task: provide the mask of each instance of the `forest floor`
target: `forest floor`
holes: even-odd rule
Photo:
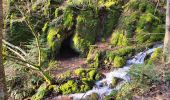
[[[58,66],[58,67],[52,70],[51,71],[52,74],[55,75],[61,74],[68,71],[72,71],[78,68],[86,67],[85,66],[85,64],[86,58],[82,58],[76,57],[75,58],[63,59],[59,60],[56,66]]]
[[[170,100],[170,88],[168,87],[167,86],[167,85],[163,83],[164,84],[160,84],[156,86],[154,85],[150,88],[149,92],[146,93],[142,96],[135,96],[134,95],[133,100]]]
[[[68,57],[61,58],[60,57],[57,61],[56,67],[57,66],[56,68],[51,70],[51,72],[50,70],[51,74],[56,75],[61,74],[68,71],[72,71],[79,68],[86,68],[88,67],[86,63],[86,58],[78,57],[79,56],[75,57],[70,57],[70,56],[69,54],[65,54],[69,57],[67,58]],[[103,51],[109,49],[109,43],[107,42],[100,42],[96,43],[95,45],[92,45],[96,47],[96,49],[98,49],[99,51]],[[117,48],[112,48],[113,50]],[[70,55],[73,56],[75,55]]]

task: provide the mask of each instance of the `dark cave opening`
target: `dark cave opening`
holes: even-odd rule
[[[57,55],[57,60],[62,60],[72,58],[78,57],[79,55],[79,53],[72,48],[71,44],[73,35],[70,35],[70,36],[62,41],[60,49],[58,54]]]

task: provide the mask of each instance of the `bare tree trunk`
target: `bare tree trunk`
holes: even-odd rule
[[[0,100],[7,100],[6,83],[5,85],[5,75],[3,63],[2,58],[2,36],[3,32],[2,34],[3,24],[3,12],[2,5],[3,7],[2,3],[3,5],[2,0],[0,0]]]
[[[164,41],[164,52],[163,50],[165,58],[165,60],[164,58],[165,62],[170,62],[170,0],[167,0],[167,5],[166,9],[167,7],[166,12],[166,29]]]

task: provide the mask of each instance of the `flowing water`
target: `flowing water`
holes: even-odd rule
[[[71,94],[68,96],[73,98],[73,100],[79,100],[86,97],[87,96],[93,93],[97,93],[100,97],[100,100],[103,100],[103,98],[105,95],[109,95],[111,92],[111,91],[115,90],[119,90],[124,83],[125,85],[125,83],[130,81],[130,76],[129,78],[128,72],[132,65],[135,64],[143,64],[146,56],[152,54],[156,48],[160,48],[162,47],[161,45],[157,45],[150,49],[139,53],[131,59],[127,60],[127,65],[122,68],[115,69],[112,71],[108,73],[105,73],[106,78],[103,79],[96,82],[96,84],[93,88],[93,89],[86,92],[87,93],[81,93]],[[112,82],[112,80],[114,77],[124,80],[122,81],[113,89],[110,88],[110,86]],[[103,85],[104,84],[106,85]]]

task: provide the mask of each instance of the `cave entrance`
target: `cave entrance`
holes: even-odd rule
[[[71,35],[62,41],[60,49],[58,54],[57,55],[57,60],[63,60],[71,58],[74,58],[79,56],[79,53],[71,47],[71,42],[74,34],[72,35]]]

